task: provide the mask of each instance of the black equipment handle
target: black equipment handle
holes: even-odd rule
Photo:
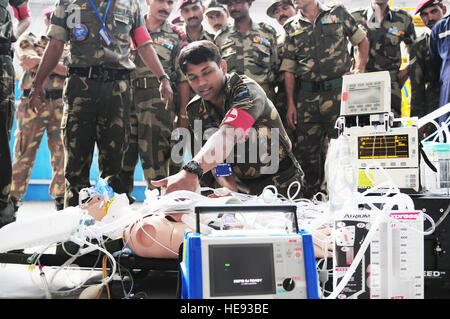
[[[195,207],[196,221],[196,232],[200,234],[200,219],[199,215],[209,213],[262,213],[266,212],[277,213],[292,213],[294,216],[294,220],[293,222],[296,233],[300,232],[299,231],[297,216],[297,205],[252,205],[230,204],[231,205],[211,206],[202,206],[200,205]]]

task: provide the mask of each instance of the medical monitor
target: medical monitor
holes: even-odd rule
[[[210,293],[212,297],[256,295],[275,294],[276,285],[275,278],[275,268],[273,254],[273,243],[267,243],[261,244],[253,243],[255,244],[213,245],[209,246]]]
[[[352,116],[368,114],[383,113],[387,113],[391,111],[391,81],[389,71],[378,72],[344,75],[343,79],[340,116]]]

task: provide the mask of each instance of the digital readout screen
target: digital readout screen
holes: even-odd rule
[[[398,135],[376,136],[364,136],[358,137],[358,159],[374,159],[397,158],[409,158],[409,144],[408,135]]]
[[[266,244],[257,244],[209,245],[209,252],[210,282],[210,293],[211,297],[250,295],[275,294],[276,290],[274,262],[273,244],[270,243]]]

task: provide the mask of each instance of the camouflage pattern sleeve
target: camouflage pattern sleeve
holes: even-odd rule
[[[410,14],[405,11],[406,12],[404,12],[407,17],[406,21],[407,25],[405,32],[404,38],[403,40],[407,50],[410,55],[411,51],[411,48],[417,38],[416,34],[413,20]]]
[[[411,85],[411,116],[415,116],[419,114],[424,114],[425,110],[425,88],[424,69],[425,67],[424,63],[425,59],[424,53],[421,49],[423,45],[423,41],[418,41],[412,45],[411,49],[410,58],[410,69],[409,74]]]
[[[338,15],[343,20],[343,24],[344,28],[346,34],[353,46],[357,46],[358,45],[363,41],[366,36],[366,33],[359,27],[354,18],[344,7],[340,6],[339,5],[336,9],[336,15]]]
[[[9,0],[9,4],[13,7],[17,7],[15,8],[21,7],[27,4],[28,2],[28,0]]]
[[[141,9],[139,1],[133,1],[133,4],[135,7],[133,11],[134,15],[133,14],[132,29],[133,37],[136,48],[153,42],[148,32],[144,18]]]
[[[27,18],[31,17],[31,15],[30,11],[28,7],[28,0],[9,0],[9,3],[13,9],[14,15],[17,20],[20,21]]]
[[[225,115],[221,125],[226,124],[230,125],[236,128],[242,128],[246,133],[260,117],[265,109],[265,105],[267,97],[261,87],[259,87],[254,81],[242,81],[242,78],[234,74],[229,80],[230,93],[229,91],[230,101],[227,114]]]
[[[297,63],[296,58],[296,48],[295,44],[294,37],[296,33],[301,33],[304,31],[301,29],[295,31],[292,24],[292,20],[288,20],[284,25],[285,33],[285,38],[283,50],[283,54],[280,58],[281,60],[281,64],[279,70],[281,72],[289,72],[295,74],[296,70]]]
[[[66,0],[57,0],[55,5],[55,9],[51,17],[50,25],[47,34],[48,37],[65,42],[68,42],[70,37],[66,22],[67,18],[66,7],[67,9],[68,4]]]
[[[269,77],[270,81],[275,85],[277,81],[277,77],[279,70],[280,60],[278,43],[278,39],[276,31],[273,27],[269,26],[266,26],[271,29],[272,36],[271,43],[271,53],[272,51],[270,65],[272,74]]]

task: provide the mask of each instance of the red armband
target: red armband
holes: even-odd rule
[[[253,125],[255,121],[253,117],[247,112],[241,109],[237,108],[233,108],[228,111],[223,120],[221,124],[228,124],[236,128],[241,128],[244,132],[246,136]]]
[[[133,39],[134,37],[134,43],[136,47],[138,47],[142,44],[148,41],[152,41],[152,39],[148,31],[146,26],[142,25],[144,26],[138,27],[138,28],[134,30],[133,35],[134,33]]]
[[[20,21],[30,17],[30,11],[28,7],[28,4],[18,8],[14,7],[12,7],[14,14],[15,18]]]

